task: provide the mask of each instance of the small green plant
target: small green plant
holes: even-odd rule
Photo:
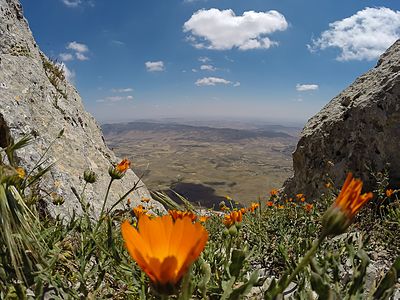
[[[49,59],[45,57],[41,52],[40,54],[44,70],[50,82],[57,91],[57,92],[61,94],[64,99],[67,99],[67,95],[66,92],[59,86],[63,85],[65,86],[66,81],[65,77],[64,70],[61,64],[54,60]]]

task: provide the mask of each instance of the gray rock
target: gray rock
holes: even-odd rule
[[[95,215],[99,213],[109,180],[108,169],[111,165],[120,161],[106,146],[100,129],[94,118],[84,110],[81,98],[75,88],[67,81],[61,68],[49,60],[45,55],[41,53],[23,16],[22,8],[18,0],[0,0],[0,147],[4,148],[11,140],[16,141],[28,133],[34,137],[33,143],[17,153],[18,163],[29,171],[35,164],[51,143],[55,141],[46,156],[48,162],[55,165],[39,185],[46,196],[49,213],[56,214],[69,215],[73,209],[80,213],[81,208],[71,189],[72,186],[81,192],[83,184],[82,176],[85,169],[89,168],[98,174],[98,181],[94,184],[87,187],[86,198],[93,206]],[[110,204],[114,202],[140,179],[129,169],[124,178],[113,183],[109,199]],[[133,206],[143,197],[150,197],[149,192],[141,181],[137,190],[129,195]],[[52,196],[59,195],[65,199],[65,204],[58,207],[52,204]],[[61,138],[57,139],[58,134],[64,128],[64,134]],[[160,205],[151,200],[150,204],[162,209]]]
[[[397,139],[400,135],[400,39],[380,57],[375,68],[358,78],[355,82],[334,98],[316,115],[309,120],[302,132],[293,157],[294,176],[284,183],[284,191],[289,194],[303,193],[310,198],[316,198],[324,192],[324,186],[328,178],[332,179],[336,187],[341,187],[348,172],[352,172],[364,181],[364,190],[370,190],[373,185],[373,179],[368,168],[374,171],[381,171],[389,164],[389,174],[393,183],[398,183],[400,179],[400,167],[399,144]]]

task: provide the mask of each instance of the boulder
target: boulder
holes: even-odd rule
[[[398,139],[400,135],[400,40],[397,40],[381,57],[375,67],[355,80],[355,82],[330,101],[323,109],[308,121],[302,132],[293,157],[294,176],[284,183],[284,192],[288,194],[303,193],[309,198],[317,198],[326,190],[325,185],[330,178],[337,188],[341,187],[348,172],[353,172],[356,177],[361,178],[364,182],[364,190],[372,190],[375,182],[371,173],[388,169],[392,185],[398,187],[400,180],[400,145]]]
[[[0,0],[0,147],[4,149],[11,141],[16,141],[28,134],[33,137],[33,143],[17,152],[18,164],[29,172],[39,160],[46,150],[51,145],[45,156],[47,164],[54,164],[50,171],[41,181],[38,187],[46,200],[48,210],[52,215],[59,214],[67,216],[74,210],[81,212],[80,205],[73,193],[72,187],[81,193],[83,186],[83,173],[85,169],[92,169],[98,176],[97,182],[86,187],[86,198],[94,208],[93,215],[99,214],[109,181],[108,167],[121,161],[106,146],[100,128],[93,117],[85,110],[78,92],[67,80],[62,66],[50,60],[40,51],[24,18],[21,5],[18,0]],[[143,197],[150,198],[147,188],[132,171],[128,170],[123,179],[114,181],[110,193],[108,203],[112,203],[138,182],[138,188],[129,195],[132,205],[138,204]],[[59,199],[60,195],[65,201],[64,205],[58,206],[53,204],[54,198]],[[148,205],[154,205],[162,209],[158,202],[151,201]],[[57,138],[61,130],[65,130],[61,138]]]

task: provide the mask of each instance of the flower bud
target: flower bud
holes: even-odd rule
[[[91,184],[96,182],[97,178],[97,176],[94,171],[90,170],[89,171],[88,169],[84,171],[84,178],[85,182],[86,182]]]
[[[235,225],[232,225],[229,229],[229,235],[233,237],[237,235],[238,233],[238,231]]]
[[[123,159],[117,166],[109,168],[108,172],[111,178],[117,180],[123,178],[128,168],[130,167],[131,163],[129,160],[125,159]]]
[[[331,206],[325,213],[323,216],[322,221],[323,231],[323,235],[327,236],[330,235],[339,235],[345,232],[350,225],[351,221],[346,214],[337,207],[333,206]]]

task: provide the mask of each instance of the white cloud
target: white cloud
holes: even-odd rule
[[[201,70],[210,71],[216,71],[216,68],[214,66],[210,65],[201,65],[200,68]]]
[[[236,82],[233,84],[234,87],[238,87],[242,84],[240,82]]]
[[[278,31],[283,31],[287,29],[288,24],[284,16],[278,12],[273,10],[266,12],[245,11],[242,16],[236,16],[232,9],[222,10],[213,8],[208,10],[203,9],[194,13],[189,20],[184,23],[183,27],[183,31],[191,34],[186,38],[190,42],[197,48],[202,48],[218,50],[228,50],[236,47],[241,50],[258,49],[266,49],[278,43],[269,39],[266,35]]]
[[[131,88],[121,88],[117,89],[111,89],[111,92],[116,93],[124,93],[131,92],[134,90]]]
[[[193,68],[190,70],[195,73],[199,72],[196,70],[198,69]]]
[[[105,102],[109,103],[113,103],[122,101],[127,100],[132,100],[134,99],[132,95],[128,95],[126,96],[110,96],[100,99],[96,100],[96,102],[101,103],[105,103]]]
[[[71,82],[75,79],[75,75],[76,75],[74,71],[69,69],[66,65],[65,63],[61,63],[59,64],[63,71],[66,79]]]
[[[160,71],[164,71],[165,69],[163,61],[157,61],[151,62],[153,61],[146,61],[145,64],[147,71],[151,72]]]
[[[60,53],[59,56],[61,60],[65,62],[70,61],[74,59],[73,55],[69,53]]]
[[[211,59],[207,57],[199,57],[198,60],[199,61],[203,63],[206,63],[211,61]]]
[[[400,11],[394,11],[388,8],[383,7],[377,8],[370,8],[368,7],[349,17],[329,24],[329,30],[324,31],[318,39],[312,41],[312,45],[307,45],[310,51],[322,50],[331,47],[339,48],[341,52],[337,59],[338,61],[359,60],[372,60],[378,57],[392,44],[400,37]]]
[[[79,43],[75,41],[73,41],[68,44],[66,48],[72,50],[73,50],[80,53],[88,52],[88,46],[82,43]]]
[[[79,52],[74,53],[76,54],[76,57],[77,59],[82,61],[90,59],[87,57],[87,56]]]
[[[76,7],[80,5],[81,4],[81,0],[62,0],[62,1],[66,6],[71,7]]]
[[[304,91],[316,90],[320,87],[316,84],[297,84],[296,86],[296,90],[301,92]]]
[[[201,79],[199,79],[194,83],[198,86],[214,86],[218,84],[223,84],[228,85],[226,84],[231,84],[232,82],[222,78],[212,77],[205,77]]]
[[[125,43],[119,40],[111,40],[111,43],[115,45],[122,46],[126,45],[125,44]]]
[[[95,6],[95,2],[92,0],[60,0],[68,7],[73,8],[80,7],[85,5],[86,6],[93,7]]]

